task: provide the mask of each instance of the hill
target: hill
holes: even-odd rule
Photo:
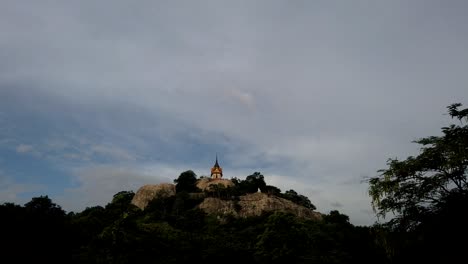
[[[236,217],[250,217],[259,216],[264,213],[270,213],[277,212],[290,213],[298,217],[316,220],[322,220],[321,214],[287,199],[280,197],[280,193],[263,193],[258,191],[252,193],[248,192],[244,193],[235,191],[242,182],[225,179],[215,179],[203,178],[195,181],[195,185],[201,192],[193,192],[188,194],[193,200],[197,200],[200,202],[195,206],[208,214],[212,214],[221,217],[231,216]],[[143,210],[151,201],[176,196],[176,185],[167,183],[148,185],[142,186],[136,193],[131,202],[131,203]],[[226,193],[235,194],[241,195],[226,195]]]

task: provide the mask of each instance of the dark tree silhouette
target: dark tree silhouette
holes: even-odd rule
[[[450,116],[459,120],[461,125],[454,124],[442,128],[442,136],[431,136],[414,141],[422,146],[420,154],[416,157],[410,156],[406,160],[388,159],[388,169],[379,170],[380,175],[369,180],[370,185],[369,190],[373,205],[379,216],[384,216],[391,211],[396,217],[390,222],[401,228],[410,229],[417,227],[426,216],[437,211],[442,206],[456,197],[463,199],[468,195],[467,175],[468,157],[468,127],[466,123],[468,119],[468,109],[459,110],[460,104],[454,104],[448,107]]]
[[[190,192],[200,192],[200,189],[196,187],[197,175],[191,170],[187,170],[189,171],[182,172],[177,179],[174,180],[174,183],[176,183],[176,192],[183,192],[181,191]]]
[[[370,185],[369,191],[375,211],[379,217],[391,213],[395,216],[386,225],[395,231],[386,236],[386,241],[391,241],[388,252],[394,252],[395,263],[401,261],[452,263],[463,257],[468,244],[464,238],[468,236],[468,191],[467,178],[468,156],[468,109],[460,110],[461,104],[448,105],[448,113],[453,118],[458,119],[459,123],[442,128],[442,135],[424,138],[414,141],[422,146],[419,155],[409,157],[404,160],[392,159],[388,160],[388,168],[379,171],[380,175],[369,180]]]

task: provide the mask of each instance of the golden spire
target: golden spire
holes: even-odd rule
[[[217,153],[216,155],[216,160],[214,165],[212,169],[211,170],[211,178],[213,179],[217,179],[222,178],[223,174],[222,169],[219,165],[217,157]]]

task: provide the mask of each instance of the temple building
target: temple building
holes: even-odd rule
[[[212,169],[211,167],[211,178],[214,179],[221,179],[223,175],[222,168],[219,166],[217,156],[216,154],[216,161],[213,167]]]

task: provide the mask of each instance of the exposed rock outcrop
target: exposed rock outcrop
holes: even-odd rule
[[[231,215],[235,217],[247,217],[258,216],[265,212],[280,212],[291,213],[299,217],[309,219],[318,220],[322,220],[322,214],[311,210],[303,206],[296,204],[289,200],[272,195],[258,192],[241,196],[227,200],[211,197],[207,197],[197,206],[207,213],[217,215],[221,217]],[[164,198],[174,196],[176,193],[175,185],[167,183],[152,185],[144,185],[137,191],[131,203],[143,210],[148,204],[152,200],[156,198]],[[213,180],[213,179],[204,178],[197,181],[197,187],[204,191],[212,185],[221,184],[226,187],[235,185],[230,180],[220,179]],[[191,193],[190,196],[193,199],[203,199],[204,193]]]
[[[143,210],[151,200],[157,197],[167,197],[174,196],[176,193],[175,185],[168,183],[160,183],[162,184],[150,185],[145,185],[138,189],[131,203]],[[203,178],[197,181],[196,186],[203,191],[207,189],[213,185],[221,184],[226,187],[235,185],[231,181],[226,179],[219,179]],[[200,198],[204,195],[201,193],[195,193],[190,196]]]
[[[231,180],[225,179],[215,179],[207,178],[203,178],[199,180],[198,179],[196,186],[203,191],[209,188],[209,186],[214,185],[220,184],[224,186],[225,187],[230,187],[234,186],[234,184]]]
[[[223,200],[216,198],[205,198],[203,202],[198,207],[208,213],[222,216],[231,215],[235,217],[247,217],[258,216],[265,212],[280,212],[291,213],[299,217],[316,220],[321,220],[322,216],[321,214],[282,198],[273,195],[269,195],[262,193],[254,193],[240,196],[238,201],[232,200]]]
[[[131,203],[143,210],[148,204],[152,200],[157,197],[163,198],[173,196],[176,194],[175,185],[167,183],[160,183],[162,184],[150,185],[145,185],[139,188],[132,200]]]

